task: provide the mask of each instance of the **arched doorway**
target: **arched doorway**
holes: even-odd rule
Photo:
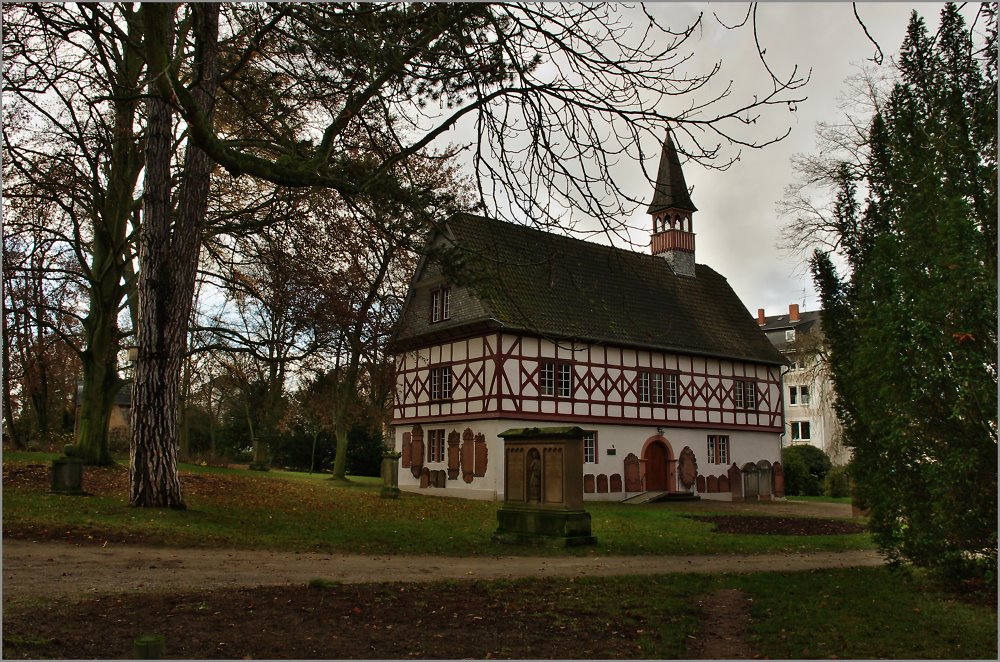
[[[668,443],[662,437],[649,440],[643,450],[644,478],[644,488],[648,491],[670,491],[674,489],[675,462],[672,449]]]

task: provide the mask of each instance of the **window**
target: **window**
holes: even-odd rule
[[[568,364],[558,364],[559,378],[559,397],[568,398],[572,396],[572,366]]]
[[[447,399],[451,398],[452,392],[452,375],[450,366],[442,366],[439,368],[441,377],[441,399]]]
[[[639,373],[638,394],[640,403],[666,404],[677,405],[677,376],[673,374],[667,374],[643,371]]]
[[[736,381],[734,384],[734,403],[736,408],[743,408],[752,409],[756,408],[756,396],[755,383],[752,381]]]
[[[655,404],[662,404],[664,400],[664,374],[656,373],[652,375],[652,402]]]
[[[673,405],[677,405],[678,401],[677,374],[668,374],[666,377],[666,404]]]
[[[808,405],[810,402],[810,390],[809,386],[802,385],[804,386],[789,386],[789,405]]]
[[[789,329],[785,331],[785,339],[787,342],[791,342],[795,340],[795,330],[793,329]]]
[[[555,396],[555,364],[551,363],[544,363],[541,365],[540,376],[540,393],[544,396]]]
[[[708,435],[708,464],[729,464],[729,437],[726,435]]]
[[[452,396],[452,374],[450,366],[438,366],[430,369],[430,399],[435,400],[450,399]]]
[[[792,421],[791,423],[792,441],[803,441],[811,439],[810,430],[810,421]]]
[[[597,453],[596,432],[590,431],[583,434],[583,445],[584,463],[596,463],[597,459]]]
[[[431,321],[432,323],[450,319],[450,288],[446,287],[434,289],[431,293]]]
[[[443,462],[445,459],[445,429],[429,430],[428,435],[428,462]]]
[[[539,382],[541,396],[557,396],[563,398],[568,398],[572,396],[572,365],[567,363],[541,363]]]
[[[640,372],[639,377],[639,390],[638,397],[640,403],[650,403],[650,372]]]

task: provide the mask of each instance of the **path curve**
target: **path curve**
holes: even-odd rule
[[[612,576],[638,574],[786,571],[883,565],[884,561],[875,550],[754,555],[553,557],[461,557],[300,553],[257,550],[170,548],[110,544],[101,546],[3,539],[2,591],[4,604],[40,598],[70,597],[136,591],[165,591],[174,592],[269,585],[305,584],[314,579],[352,583],[392,581],[415,582],[449,579],[486,579],[559,576]]]

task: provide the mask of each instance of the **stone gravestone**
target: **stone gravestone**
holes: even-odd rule
[[[399,498],[400,494],[400,490],[398,486],[398,470],[399,468],[398,461],[404,454],[388,450],[382,454],[381,474],[383,481],[383,485],[380,492],[381,498]]]
[[[67,445],[64,450],[64,456],[52,460],[51,471],[51,491],[58,494],[75,495],[86,495],[82,488],[83,460],[76,455],[76,448],[71,445]]]
[[[578,427],[515,428],[502,432],[505,482],[504,502],[498,513],[498,527],[493,537],[495,541],[503,543],[554,546],[560,547],[596,544],[596,539],[591,533],[591,516],[583,509],[583,478],[582,429]]]

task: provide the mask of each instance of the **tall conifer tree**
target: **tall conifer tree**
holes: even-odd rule
[[[871,525],[878,543],[890,558],[963,574],[985,568],[995,573],[997,550],[997,463],[996,50],[991,46],[977,53],[966,23],[954,4],[943,8],[939,33],[932,38],[921,18],[914,12],[899,56],[899,80],[879,113],[873,118],[868,137],[868,196],[860,215],[851,203],[855,185],[846,168],[841,169],[836,214],[850,276],[840,277],[829,255],[816,253],[812,269],[825,309],[824,326],[831,343],[831,361],[846,440],[854,453],[852,470],[859,495],[871,508]],[[989,12],[991,34],[995,34],[995,14]]]

